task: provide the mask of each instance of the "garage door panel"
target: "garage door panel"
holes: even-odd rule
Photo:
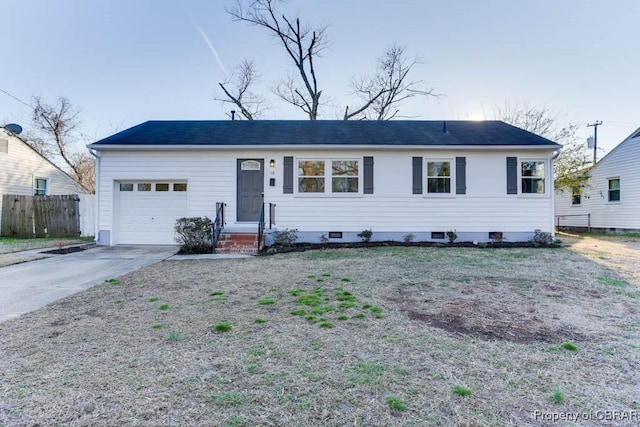
[[[118,207],[115,220],[116,226],[116,244],[176,244],[174,228],[176,219],[187,216],[188,191],[118,191]]]

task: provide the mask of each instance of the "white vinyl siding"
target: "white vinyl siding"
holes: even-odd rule
[[[456,229],[457,232],[492,231],[513,232],[552,231],[553,209],[551,197],[515,198],[506,195],[505,157],[514,153],[501,151],[484,152],[478,151],[445,152],[405,151],[338,151],[332,152],[287,150],[286,156],[294,156],[294,171],[298,168],[298,159],[325,160],[360,159],[364,156],[373,156],[375,160],[374,184],[375,192],[367,197],[299,197],[294,194],[283,194],[283,167],[285,154],[271,151],[246,151],[236,153],[228,151],[119,152],[101,152],[101,165],[99,230],[113,231],[113,210],[115,182],[125,181],[188,180],[188,216],[215,216],[216,201],[226,203],[227,227],[234,227],[236,215],[236,163],[238,158],[276,159],[273,175],[265,174],[264,202],[276,204],[276,224],[279,229],[295,228],[302,232],[322,230],[349,232],[360,232],[365,229],[408,232]],[[440,159],[466,156],[467,185],[465,197],[434,198],[416,197],[412,194],[412,156]],[[522,152],[523,157],[532,158],[537,152]],[[267,185],[270,178],[275,178],[276,186]],[[300,175],[294,172],[294,188]],[[362,163],[358,172],[362,175]],[[361,176],[358,186],[362,187]]]
[[[640,230],[640,167],[640,137],[626,139],[602,159],[591,172],[591,176],[583,190],[581,205],[571,205],[571,192],[566,190],[556,192],[556,215],[574,215],[578,214],[583,216],[561,218],[561,225],[581,227],[586,227],[587,220],[585,215],[590,214],[592,227],[606,229],[633,230]],[[609,201],[609,183],[612,178],[619,179],[620,191],[620,201]]]
[[[36,177],[47,179],[47,194],[52,195],[85,193],[86,191],[76,184],[71,178],[16,137],[7,135],[0,129],[0,139],[7,140],[7,151],[0,154],[0,216],[2,209],[2,194],[29,195],[34,195],[35,181]]]

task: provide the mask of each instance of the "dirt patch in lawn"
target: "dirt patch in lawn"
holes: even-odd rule
[[[107,282],[0,325],[0,425],[140,426],[175,425],[421,425],[547,425],[533,413],[640,410],[637,394],[640,353],[640,296],[621,276],[586,257],[564,249],[500,249],[492,250],[389,247],[316,251],[244,259],[165,261]],[[472,391],[467,397],[457,393],[461,386]]]

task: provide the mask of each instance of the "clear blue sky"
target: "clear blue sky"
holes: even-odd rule
[[[319,83],[331,105],[324,107],[322,118],[336,119],[349,99],[349,83],[353,76],[369,73],[383,49],[394,42],[405,46],[411,55],[419,55],[425,62],[416,68],[413,77],[425,81],[444,97],[408,102],[401,112],[422,119],[478,119],[498,105],[524,103],[553,110],[582,127],[580,133],[585,139],[593,131],[585,125],[599,119],[605,123],[599,129],[599,145],[610,149],[640,126],[640,30],[640,1],[545,0],[529,1],[499,0],[393,0],[293,0],[282,7],[285,12],[299,12],[303,21],[328,25],[329,47],[317,62]],[[305,119],[304,114],[278,103],[268,90],[280,76],[292,71],[282,50],[259,29],[231,21],[225,10],[234,0],[120,0],[98,1],[76,0],[3,0],[0,33],[4,63],[0,72],[0,89],[28,103],[34,94],[53,104],[58,96],[68,97],[81,111],[84,133],[94,140],[150,119],[224,119],[230,107],[212,99],[218,83],[242,58],[253,58],[261,74],[261,85],[277,106],[265,117],[276,119]],[[29,108],[0,91],[0,121],[28,124]],[[205,34],[220,57],[219,63],[197,28]]]

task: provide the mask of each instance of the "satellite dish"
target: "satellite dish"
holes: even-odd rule
[[[8,124],[4,126],[5,129],[15,134],[15,135],[19,135],[22,131],[23,129],[20,125],[11,123],[13,124]]]

